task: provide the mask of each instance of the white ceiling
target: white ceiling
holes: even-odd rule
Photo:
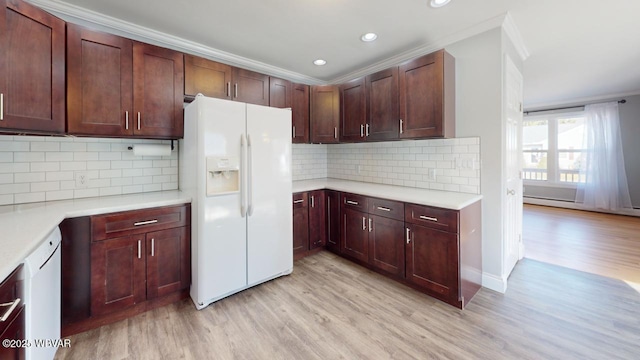
[[[524,63],[525,103],[529,108],[549,104],[556,104],[602,97],[640,93],[640,0],[453,0],[445,8],[435,9],[428,6],[428,0],[209,0],[29,0],[64,17],[80,18],[162,43],[162,38],[171,35],[166,45],[179,49],[181,44],[197,53],[225,62],[308,83],[331,83],[343,81],[423,50],[432,50],[499,25],[509,12],[530,55]],[[377,32],[380,38],[372,43],[363,43],[359,39],[364,32]],[[328,64],[320,68],[311,63],[316,58],[326,59]]]

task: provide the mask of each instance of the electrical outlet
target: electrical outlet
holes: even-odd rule
[[[437,169],[435,168],[429,168],[428,171],[428,176],[429,180],[436,180],[437,173]]]
[[[360,175],[362,172],[362,165],[357,165],[357,173]]]
[[[76,185],[74,186],[77,188],[87,188],[88,186],[88,181],[89,181],[87,172],[79,171],[78,170],[75,174]]]

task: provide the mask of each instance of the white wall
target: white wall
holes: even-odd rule
[[[137,157],[126,148],[132,144],[153,143],[169,143],[169,141],[151,140],[71,137],[29,136],[12,136],[0,135],[0,205],[16,204],[58,200],[178,189],[178,167],[177,146],[170,156],[162,157]],[[77,188],[75,178],[78,172],[85,172],[89,180],[86,188]]]
[[[504,129],[502,117],[502,28],[496,28],[446,47],[446,50],[454,56],[456,61],[456,136],[461,137],[479,136],[481,145],[481,175],[480,184],[483,208],[482,232],[483,236],[483,286],[498,291],[504,291],[507,287],[502,275],[503,267],[502,244],[503,216],[502,201],[504,186],[503,156],[504,152]]]

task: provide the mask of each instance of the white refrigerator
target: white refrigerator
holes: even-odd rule
[[[291,120],[291,110],[281,109],[205,97],[199,94],[185,109],[184,139],[180,140],[179,165],[180,189],[192,196],[192,280],[190,295],[197,309],[201,309],[218,300],[253,286],[292,272],[293,266],[292,243],[292,227]]]

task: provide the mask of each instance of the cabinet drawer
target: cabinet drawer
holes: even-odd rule
[[[23,265],[21,265],[13,271],[0,285],[0,304],[4,304],[0,308],[0,316],[2,316],[6,313],[13,307],[13,309],[6,321],[0,323],[0,334],[5,332],[5,331],[9,326],[13,319],[17,318],[17,315],[24,306],[24,299],[22,291],[21,269]],[[18,303],[13,306],[13,304],[20,299]]]
[[[346,208],[360,211],[365,213],[368,211],[367,204],[367,197],[360,195],[353,194],[347,193],[342,193],[341,197],[342,199],[342,208]]]
[[[101,215],[91,216],[92,237],[92,241],[99,241],[111,238],[123,236],[131,234],[153,231],[189,225],[190,219],[189,205],[181,205],[179,206],[165,207],[123,212]]]
[[[297,193],[293,194],[293,209],[304,208],[305,208],[309,205],[307,205],[308,199],[308,193],[306,192],[300,192],[302,193]]]
[[[411,204],[405,204],[405,222],[409,223],[416,224],[453,233],[458,233],[458,211],[433,207]]]
[[[368,201],[369,208],[368,211],[371,214],[377,215],[383,217],[399,220],[404,220],[404,203],[390,200],[381,199],[373,198],[369,198]]]

